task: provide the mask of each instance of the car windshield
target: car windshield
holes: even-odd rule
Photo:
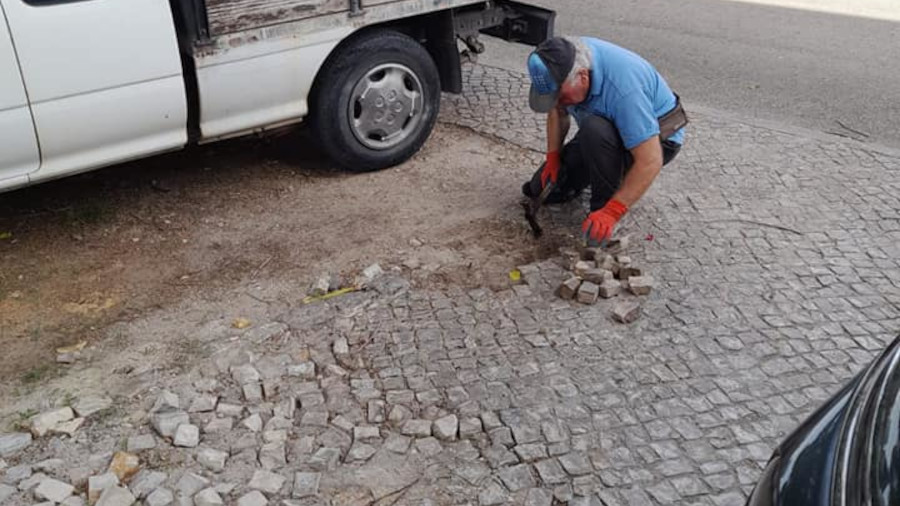
[[[871,453],[872,505],[900,505],[900,368],[894,368],[891,376],[886,382],[878,405],[873,432]]]

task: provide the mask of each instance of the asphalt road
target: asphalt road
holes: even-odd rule
[[[558,11],[557,34],[595,35],[636,51],[654,64],[688,104],[697,104],[762,119],[777,121],[900,148],[900,23],[890,21],[717,0],[626,0],[622,1],[572,0],[538,0],[532,2]],[[479,62],[524,71],[524,62],[529,48],[490,41]]]

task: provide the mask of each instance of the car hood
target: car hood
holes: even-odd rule
[[[859,458],[867,459],[866,452],[855,448],[866,438],[858,435],[872,428],[865,414],[878,399],[875,386],[893,369],[891,364],[896,364],[900,353],[900,338],[898,338],[826,403],[815,412],[792,434],[779,446],[773,458],[776,468],[772,476],[773,495],[777,505],[829,505],[855,503],[846,494],[847,472],[857,465]]]
[[[778,467],[773,481],[775,504],[784,505],[822,505],[831,504],[832,500],[835,466],[844,423],[852,404],[852,398],[860,379],[859,374],[810,417],[790,436],[777,448]]]

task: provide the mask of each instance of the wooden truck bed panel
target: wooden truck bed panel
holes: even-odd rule
[[[214,37],[277,24],[297,21],[350,11],[350,0],[206,0],[210,36]],[[380,12],[378,18],[391,17],[385,15],[384,10],[396,10],[397,18],[411,15],[421,8],[422,13],[459,5],[479,3],[484,0],[459,1],[447,0],[432,0],[425,2],[421,0],[361,0],[363,12],[357,21],[365,24],[366,8],[377,8]]]
[[[207,14],[209,23],[210,33],[213,36],[284,22],[296,21],[308,18],[350,10],[348,0],[207,0]]]

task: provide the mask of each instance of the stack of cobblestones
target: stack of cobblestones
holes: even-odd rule
[[[620,240],[614,240],[607,248],[586,248],[581,252],[567,252],[570,263],[570,275],[562,282],[557,291],[559,297],[566,300],[573,300],[591,306],[601,299],[621,298],[613,308],[613,318],[620,323],[633,323],[640,315],[641,310],[640,301],[635,297],[650,295],[655,282],[652,277],[644,273],[642,269],[634,265],[631,258],[623,253],[630,243],[626,237]]]

